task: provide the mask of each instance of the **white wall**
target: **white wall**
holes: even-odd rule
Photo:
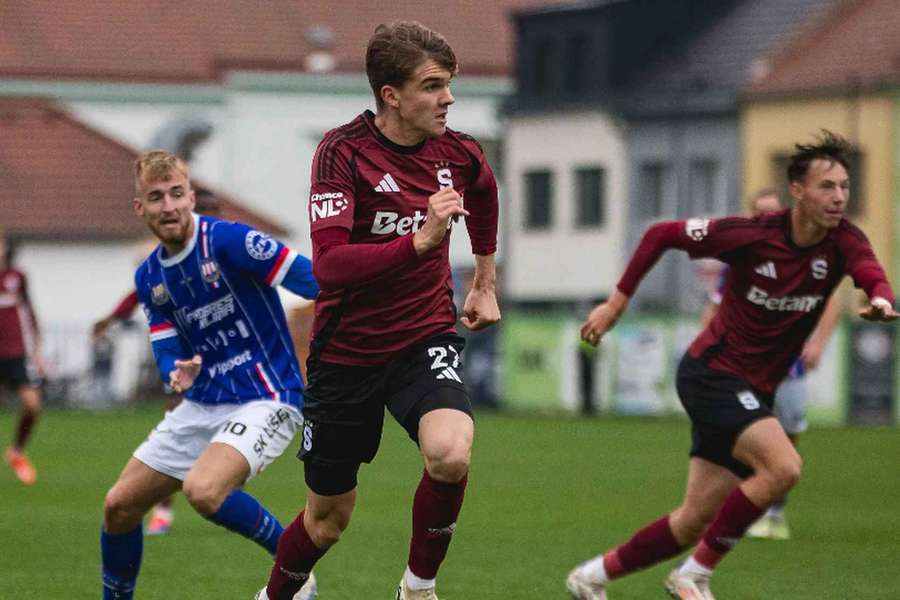
[[[192,173],[244,202],[246,206],[291,232],[284,240],[303,254],[310,253],[309,227],[306,207],[311,163],[316,146],[325,132],[349,121],[375,104],[364,75],[328,76],[320,80],[313,75],[296,74],[267,77],[258,73],[233,77],[217,96],[207,92],[200,101],[186,93],[181,101],[170,88],[148,92],[146,100],[134,101],[133,94],[122,91],[122,99],[93,98],[84,94],[66,102],[66,106],[78,117],[107,135],[137,150],[147,150],[160,128],[178,118],[202,118],[214,125],[211,137],[199,147],[192,163]],[[476,79],[462,82],[454,105],[450,110],[450,127],[483,139],[498,139],[501,132],[496,108],[506,89],[501,81],[490,79],[483,82]],[[473,264],[467,232],[459,227],[453,238],[450,258],[461,266]]]
[[[518,116],[510,120],[505,148],[506,190],[504,212],[507,235],[505,286],[507,294],[517,300],[561,300],[584,299],[610,293],[619,277],[622,266],[622,244],[626,214],[625,143],[619,124],[601,113],[567,113],[563,115]],[[606,170],[606,225],[599,229],[580,229],[575,226],[574,168],[596,164]],[[524,231],[524,173],[532,169],[550,169],[553,173],[553,225],[548,230]]]
[[[129,332],[116,338],[116,358],[112,384],[112,398],[95,398],[87,396],[98,393],[85,381],[93,359],[91,345],[90,329],[93,322],[109,313],[125,295],[134,289],[134,271],[149,249],[144,243],[28,242],[22,244],[17,255],[17,265],[25,271],[29,285],[29,293],[41,326],[42,350],[52,376],[74,378],[85,384],[80,391],[87,405],[103,405],[129,394],[136,380],[138,360],[147,352],[147,337],[143,330]],[[136,321],[143,322],[143,314],[139,309],[135,314]]]

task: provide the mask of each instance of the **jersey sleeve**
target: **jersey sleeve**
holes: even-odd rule
[[[240,223],[217,221],[211,229],[210,241],[212,252],[216,259],[229,268],[234,269],[272,287],[283,285],[293,292],[310,299],[315,298],[319,290],[314,278],[310,261],[267,234]]]
[[[465,220],[471,241],[473,254],[482,255],[490,255],[496,253],[497,245],[498,217],[499,211],[498,190],[495,177],[481,147],[475,140],[470,138],[463,142],[473,157],[473,168],[475,172],[474,182],[469,186],[465,194],[464,205],[470,214]]]
[[[847,260],[847,271],[853,280],[856,287],[863,290],[871,300],[876,297],[884,298],[894,304],[895,296],[884,270],[876,257],[868,239],[862,231],[856,227],[848,224],[843,230],[840,243]]]
[[[336,290],[372,281],[404,265],[413,263],[419,259],[413,243],[413,234],[408,234],[386,243],[350,243],[350,231],[337,227],[312,232],[312,239],[315,276],[325,290]]]
[[[191,358],[192,352],[174,325],[155,306],[147,295],[148,285],[141,285],[140,270],[136,280],[137,297],[142,305],[149,324],[149,335],[155,360],[163,382],[167,384],[170,379],[170,374],[175,368],[175,360]]]
[[[733,251],[759,238],[758,230],[750,219],[739,217],[727,217],[713,220],[702,218],[661,222],[650,227],[642,238],[617,286],[624,295],[631,296],[637,288],[640,282],[666,250],[673,248],[685,251],[693,258],[716,258],[729,264]]]
[[[355,201],[354,169],[352,165],[352,151],[347,145],[334,140],[339,134],[331,131],[320,143],[314,155],[311,172],[310,196],[308,206],[311,233],[328,228],[335,227],[352,230]]]
[[[133,290],[120,300],[118,304],[110,314],[111,317],[118,320],[123,320],[127,319],[131,316],[138,304],[138,297],[137,292]]]

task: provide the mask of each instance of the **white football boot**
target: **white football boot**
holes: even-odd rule
[[[715,600],[710,590],[709,584],[710,578],[708,577],[682,575],[677,568],[670,572],[664,581],[665,588],[671,597],[682,600]]]
[[[606,586],[591,581],[584,576],[579,565],[568,574],[566,581],[566,587],[571,596],[578,600],[607,600]]]
[[[297,593],[293,596],[293,600],[314,600],[317,596],[317,585],[315,576],[312,572],[306,582]],[[255,595],[254,600],[270,600],[265,586]]]
[[[407,584],[405,574],[401,579],[396,592],[395,600],[438,600],[434,587],[421,590],[414,590],[409,588]]]

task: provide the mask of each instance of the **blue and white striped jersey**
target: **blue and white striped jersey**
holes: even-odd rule
[[[193,401],[206,404],[239,403],[268,398],[302,408],[303,381],[276,286],[281,285],[301,296],[312,299],[318,295],[319,288],[312,274],[311,262],[270,237],[243,224],[194,215],[194,235],[184,250],[174,256],[166,256],[163,246],[158,246],[139,267],[135,276],[136,289],[150,324],[150,336],[155,357],[163,380],[167,383],[176,359],[186,359],[196,354],[202,356],[202,370],[184,396]]]

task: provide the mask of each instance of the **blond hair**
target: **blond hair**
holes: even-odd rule
[[[169,179],[173,172],[177,172],[189,180],[188,167],[182,159],[172,153],[162,150],[153,150],[142,153],[135,161],[135,185],[136,193],[140,193],[142,185],[152,181],[160,181]]]

